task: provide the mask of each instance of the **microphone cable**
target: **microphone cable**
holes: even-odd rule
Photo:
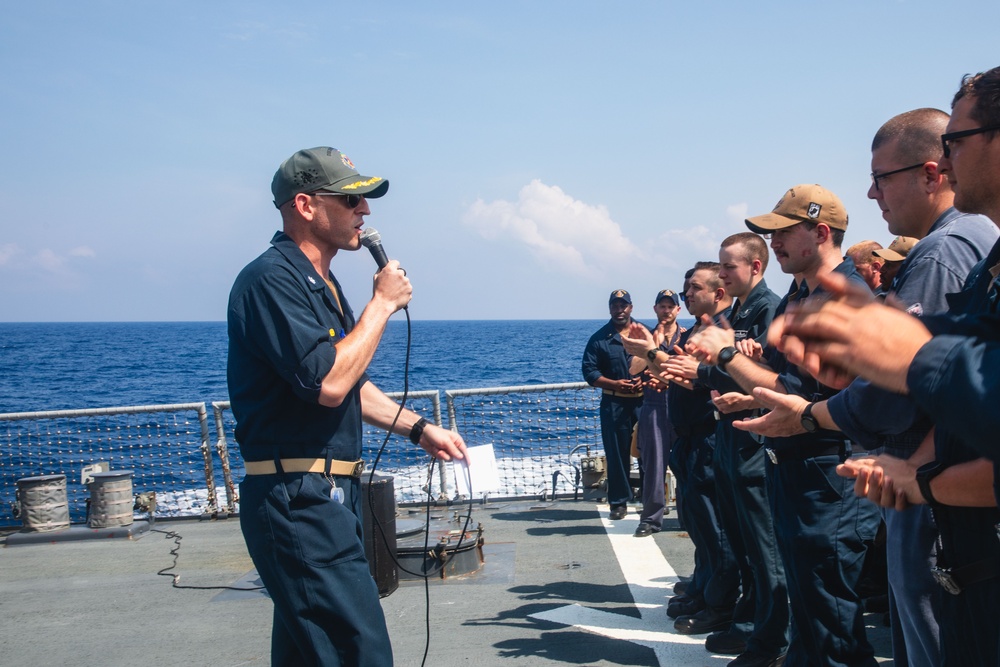
[[[431,576],[441,573],[453,556],[448,556],[446,547],[439,566],[433,570],[429,569],[425,572],[414,572],[404,567],[389,547],[389,539],[374,509],[375,505],[373,479],[379,463],[408,398],[409,390],[409,375],[412,333],[412,325],[408,308],[403,308],[406,319],[406,341],[403,380],[403,393],[399,406],[373,462],[368,479],[368,502],[371,515],[383,543],[397,568],[410,575],[423,580],[425,599],[425,647],[421,667],[425,665],[429,650],[430,638],[430,598],[429,583]],[[429,552],[429,537],[432,505],[434,501],[432,484],[435,465],[437,461],[435,457],[431,457],[428,481],[424,532],[425,536],[423,554],[425,558]],[[471,477],[467,477],[470,491],[468,509],[460,536],[453,553],[458,553],[467,532],[471,518],[473,503]]]

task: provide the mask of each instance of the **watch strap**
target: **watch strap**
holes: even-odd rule
[[[719,351],[716,364],[718,368],[723,369],[739,353],[736,347],[732,346],[728,346]]]
[[[931,481],[941,473],[946,467],[936,460],[924,464],[919,467],[916,472],[916,481],[920,492],[925,502],[929,505],[935,506],[940,504],[934,496],[930,486]]]

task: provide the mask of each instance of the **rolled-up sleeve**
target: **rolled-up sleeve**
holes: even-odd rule
[[[584,381],[591,385],[603,374],[599,368],[598,351],[601,342],[591,337],[584,351],[581,368]]]

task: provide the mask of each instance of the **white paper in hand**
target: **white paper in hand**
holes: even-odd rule
[[[460,494],[469,497],[478,496],[498,490],[500,486],[500,479],[494,451],[492,443],[467,448],[466,458],[455,462],[456,486]]]

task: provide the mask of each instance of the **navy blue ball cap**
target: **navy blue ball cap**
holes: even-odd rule
[[[673,290],[667,289],[659,291],[654,302],[654,305],[658,304],[661,300],[666,299],[671,299],[675,306],[680,304],[680,300],[677,295]]]
[[[609,304],[617,300],[622,300],[631,305],[632,301],[629,292],[620,289],[612,292],[609,298]]]

